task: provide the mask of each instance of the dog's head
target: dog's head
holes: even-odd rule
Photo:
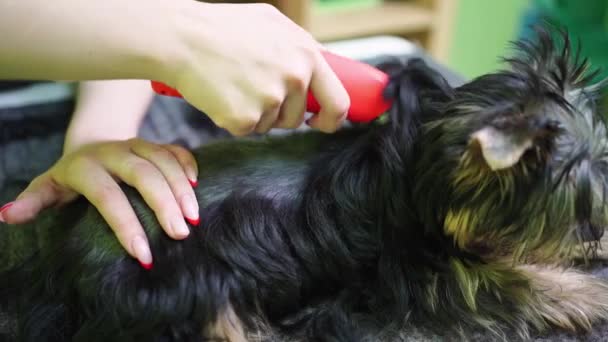
[[[439,217],[427,212],[424,221],[435,220],[461,248],[480,253],[499,253],[506,250],[520,252],[533,250],[543,255],[555,255],[583,241],[594,241],[600,238],[608,220],[606,197],[608,177],[608,140],[606,123],[598,107],[601,91],[606,82],[591,83],[597,73],[589,72],[589,64],[574,51],[566,34],[557,35],[562,39],[554,38],[548,31],[538,30],[538,40],[516,42],[520,54],[508,60],[510,66],[508,70],[482,76],[454,90],[453,98],[446,102],[439,117],[426,122],[420,140],[422,155],[418,162],[418,196],[428,198],[421,202],[439,209]]]

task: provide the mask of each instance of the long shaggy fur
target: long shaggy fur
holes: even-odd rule
[[[185,241],[174,241],[163,233],[152,212],[132,188],[123,187],[148,234],[155,261],[153,269],[146,271],[127,255],[96,209],[83,200],[61,209],[49,228],[54,239],[26,264],[3,276],[9,285],[4,290],[21,296],[17,310],[22,341],[198,341],[205,340],[368,341],[392,340],[404,326],[426,327],[452,336],[482,329],[502,337],[513,332],[521,339],[556,328],[582,332],[608,317],[608,284],[567,264],[574,252],[590,256],[607,223],[608,142],[605,123],[596,106],[603,84],[591,85],[587,62],[579,57],[565,34],[554,40],[547,31],[539,30],[538,41],[518,42],[519,54],[508,60],[512,68],[477,78],[455,89],[421,60],[395,61],[379,66],[392,77],[385,94],[396,101],[387,118],[329,135],[311,132],[261,140],[220,142],[194,151],[200,169],[198,194],[201,222]]]

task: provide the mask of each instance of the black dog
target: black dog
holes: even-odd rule
[[[201,223],[184,242],[166,237],[142,198],[132,189],[124,187],[150,238],[155,265],[149,272],[128,256],[98,212],[84,200],[61,210],[50,228],[55,239],[30,262],[5,276],[14,292],[22,287],[19,309],[20,337],[26,341],[195,341],[219,339],[234,341],[271,339],[341,341],[384,340],[405,324],[418,324],[448,332],[486,329],[498,335],[514,330],[521,338],[555,327],[571,330],[589,330],[592,324],[608,317],[608,285],[599,279],[565,266],[577,252],[590,257],[594,249],[585,247],[598,241],[607,222],[608,143],[605,123],[595,107],[602,84],[592,85],[587,63],[574,56],[568,38],[553,40],[547,31],[539,30],[539,41],[518,43],[522,53],[509,61],[513,69],[483,76],[455,89],[420,60],[390,63],[381,66],[393,79],[385,94],[396,102],[388,118],[328,135],[312,132],[255,141],[228,141],[204,147],[194,152],[200,162],[199,198]]]

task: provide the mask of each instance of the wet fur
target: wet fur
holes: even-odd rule
[[[185,241],[173,241],[162,232],[153,214],[134,190],[124,187],[149,237],[155,259],[153,270],[146,271],[124,251],[97,211],[83,200],[62,209],[49,227],[55,240],[28,263],[6,275],[8,290],[22,295],[19,317],[23,341],[121,341],[282,340],[363,341],[392,340],[406,325],[425,326],[450,336],[483,328],[499,337],[514,332],[521,339],[556,328],[582,332],[608,317],[608,285],[602,280],[568,266],[574,250],[592,258],[594,250],[580,248],[597,243],[607,222],[605,196],[608,171],[606,126],[595,105],[600,86],[590,87],[586,62],[577,58],[567,39],[561,46],[541,29],[538,42],[520,42],[521,53],[509,61],[513,69],[483,76],[457,88],[450,87],[442,77],[419,60],[389,62],[381,66],[393,79],[385,94],[397,101],[388,117],[330,135],[309,132],[259,140],[222,142],[194,150],[200,169],[198,193],[201,223]],[[487,127],[525,139],[533,137],[534,143],[516,164],[504,170],[490,170],[471,135]]]

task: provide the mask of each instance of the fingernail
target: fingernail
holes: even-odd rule
[[[0,222],[5,222],[5,220],[2,214],[11,207],[14,203],[15,202],[10,202],[0,207]]]
[[[192,187],[195,188],[198,186],[198,180],[193,180],[189,179],[189,181]]]
[[[183,237],[181,238],[188,236],[190,232],[188,227],[187,227],[185,222],[183,220],[179,220],[173,224],[173,228],[174,232],[178,237]]]
[[[198,206],[198,204],[194,196],[189,195],[184,197],[183,202],[184,215],[186,219],[190,222],[194,221],[198,221],[199,217]]]
[[[149,270],[152,268],[152,263],[147,264],[140,261],[139,262],[140,264],[144,269]]]
[[[131,246],[134,254],[143,268],[148,270],[152,268],[152,257],[150,249],[148,244],[145,239],[140,236],[136,236],[132,241]]]
[[[194,226],[198,226],[200,222],[200,218],[194,219],[190,219],[192,218],[185,217],[185,218],[190,224]]]

